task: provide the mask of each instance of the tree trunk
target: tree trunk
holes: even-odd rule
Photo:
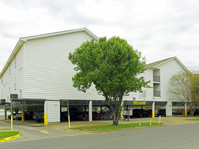
[[[118,125],[119,124],[118,120],[119,122],[120,111],[121,107],[121,103],[122,99],[118,100],[120,101],[116,101],[116,103],[113,115],[113,125]]]
[[[113,125],[116,126],[118,125],[118,120],[114,121],[113,120]]]
[[[122,101],[122,96],[123,98],[122,93],[120,97],[119,96],[119,101],[116,100],[116,105],[113,106],[111,102],[111,99],[107,97],[109,96],[106,96],[106,100],[108,103],[108,104],[110,107],[112,111],[113,115],[113,125],[118,125],[119,123],[118,122],[120,114],[121,105]]]
[[[194,103],[191,103],[189,104],[190,116],[194,116],[194,113],[196,109],[194,105],[192,104]]]

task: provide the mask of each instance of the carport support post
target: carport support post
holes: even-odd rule
[[[8,119],[7,118],[7,109],[5,107],[4,112],[4,120]]]
[[[90,100],[89,103],[89,121],[92,121],[92,100]]]
[[[71,128],[70,123],[70,114],[69,105],[69,101],[67,99],[67,105],[68,117],[68,128]]]
[[[187,116],[187,103],[185,103],[184,106],[184,116]]]
[[[103,112],[102,107],[101,105],[100,107],[100,113],[102,113]]]
[[[13,131],[13,107],[12,102],[13,102],[11,98],[11,105],[10,103],[11,107],[11,131]]]
[[[24,107],[22,107],[22,117],[21,121],[24,122],[25,117],[24,112]]]
[[[45,101],[44,106],[44,125],[47,126],[48,124],[48,101]]]
[[[155,118],[155,101],[153,101],[152,106],[152,118]]]

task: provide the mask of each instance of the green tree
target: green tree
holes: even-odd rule
[[[169,91],[170,91],[172,96],[171,97],[172,99],[184,102],[191,102],[191,80],[190,82],[191,73],[189,72],[180,72],[171,77],[170,82],[170,87]]]
[[[179,72],[179,73],[171,77],[170,81],[170,85],[171,99],[174,99],[183,102],[187,102],[188,107],[189,105],[190,114],[193,115],[196,109],[199,105],[199,76],[198,72],[192,72],[194,73],[188,72]]]
[[[148,81],[145,81],[143,77],[138,77],[138,75],[146,70],[146,64],[144,58],[141,57],[141,53],[133,49],[133,47],[128,44],[127,41],[118,37],[113,37],[109,39],[105,37],[100,38],[98,42],[94,41],[95,40],[85,42],[78,48],[74,52],[69,54],[69,59],[75,66],[74,71],[78,71],[72,79],[73,81],[73,86],[84,92],[91,87],[93,83],[99,94],[102,94],[110,107],[113,113],[113,125],[118,125],[119,115],[120,114],[122,101],[124,96],[131,92],[141,91],[142,87],[148,87]],[[116,104],[112,105],[114,100]]]
[[[199,104],[199,73],[197,72],[193,72],[190,78],[191,82],[191,87],[190,85],[191,89],[191,100],[192,100],[190,104],[190,108],[191,106],[190,111],[192,116],[197,108],[198,108]]]

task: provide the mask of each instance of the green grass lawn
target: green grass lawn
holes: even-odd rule
[[[120,124],[116,126],[110,125],[97,126],[85,127],[71,128],[72,129],[86,131],[102,131],[107,130],[120,129],[125,128],[140,127],[144,127],[149,126],[162,125],[164,123],[160,123],[160,124],[156,122],[152,122],[151,125],[149,124],[151,123],[141,123],[141,126],[138,124],[140,123],[134,123],[124,124]]]
[[[19,134],[19,131],[1,131],[0,134],[0,139],[3,139],[9,137],[14,136]]]
[[[190,120],[199,121],[199,118],[194,118],[196,119],[187,119],[185,120]]]
[[[5,130],[10,130],[10,128],[0,128],[0,131]]]

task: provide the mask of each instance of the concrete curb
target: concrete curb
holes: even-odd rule
[[[2,139],[0,139],[0,143],[3,142],[15,139],[21,136],[21,134],[20,134],[10,137]]]

